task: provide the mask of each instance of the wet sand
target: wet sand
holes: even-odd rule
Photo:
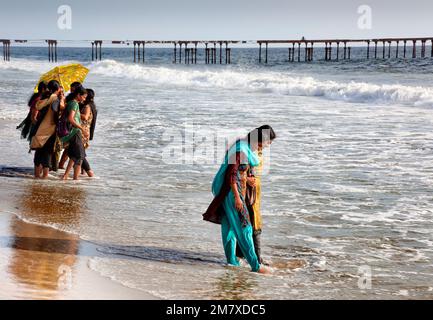
[[[81,240],[77,236],[51,228],[24,222],[14,215],[0,211],[0,299],[153,299],[154,297],[140,291],[127,288],[119,284],[101,276],[89,268],[90,258],[99,257],[103,255],[97,250],[97,245]]]

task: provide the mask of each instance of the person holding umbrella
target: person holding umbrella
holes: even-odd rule
[[[38,120],[32,128],[30,150],[35,150],[34,163],[35,168],[34,173],[36,179],[41,178],[45,180],[48,176],[51,162],[51,158],[54,148],[56,137],[56,112],[64,108],[64,98],[61,87],[58,81],[52,79],[47,86],[47,93],[44,94],[43,98],[36,103],[36,109],[39,113]]]

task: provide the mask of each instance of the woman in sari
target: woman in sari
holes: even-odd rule
[[[37,123],[38,115],[38,110],[36,110],[36,103],[40,100],[47,89],[47,83],[43,82],[39,82],[37,92],[32,95],[28,103],[29,111],[28,115],[27,116],[23,122],[19,125],[17,127],[18,130],[21,130],[21,138],[26,139],[29,135],[31,128],[31,126]]]
[[[268,125],[264,125],[256,129],[269,138],[264,139],[255,152],[259,160],[259,164],[254,171],[254,182],[248,184],[247,188],[248,190],[246,199],[248,208],[249,211],[253,229],[253,240],[257,256],[261,264],[268,265],[268,263],[264,262],[261,253],[261,237],[263,222],[262,224],[261,209],[261,179],[263,171],[263,149],[270,145],[276,137],[276,134],[272,127]],[[238,245],[237,247],[236,252],[237,257],[243,258],[243,255]]]
[[[30,149],[36,150],[34,158],[34,170],[35,178],[40,179],[38,178],[46,179],[48,176],[51,163],[51,159],[56,139],[56,115],[58,111],[64,108],[64,99],[60,85],[57,81],[53,80],[47,84],[47,91],[41,99],[36,103],[35,108],[38,112],[38,118],[36,124],[32,127]]]
[[[97,112],[96,105],[94,101],[95,94],[94,90],[90,89],[86,89],[87,93],[87,98],[80,106],[81,119],[84,130],[88,133],[88,136],[86,137],[83,136],[83,143],[86,150],[89,148],[89,142],[93,139],[97,116]],[[88,177],[94,177],[94,173],[90,166],[89,161],[85,158],[82,165],[82,171],[87,173]]]
[[[223,245],[228,264],[236,266],[240,265],[236,253],[236,245],[238,245],[243,255],[246,259],[254,272],[265,273],[270,272],[266,268],[262,266],[257,256],[254,245],[253,236],[253,228],[246,200],[247,183],[254,185],[254,170],[260,163],[255,151],[270,144],[270,138],[264,136],[262,130],[256,129],[251,132],[243,139],[237,140],[229,149],[226,154],[224,161],[214,179],[212,186],[212,191],[215,197],[205,214],[203,216],[204,220],[221,224],[221,232]]]

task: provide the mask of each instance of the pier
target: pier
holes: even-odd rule
[[[10,46],[11,42],[12,41],[8,40],[1,39],[0,41],[2,42],[3,48],[3,60],[6,61],[10,61],[11,53]]]
[[[258,63],[267,64],[270,59],[269,50],[270,46],[286,47],[288,51],[286,62],[311,62],[315,60],[328,61],[352,60],[352,47],[366,47],[364,59],[389,59],[393,58],[400,59],[433,57],[433,37],[385,38],[360,39],[315,39],[311,40],[303,38],[299,40],[251,40],[247,41],[237,40],[176,40],[166,41],[144,40],[82,40],[78,42],[88,42],[91,46],[91,61],[101,61],[103,52],[102,45],[106,44],[124,46],[133,46],[133,55],[130,59],[135,63],[143,64],[148,61],[146,57],[146,49],[152,46],[173,46],[173,55],[172,64],[198,64],[198,52],[202,50],[204,58],[202,64],[232,64],[232,45],[241,44],[258,45]],[[61,40],[22,40],[0,39],[3,46],[3,61],[11,61],[11,43],[21,44],[46,42],[48,46],[48,61],[56,63],[58,59],[58,44]],[[427,44],[431,49],[430,55],[427,51]],[[391,55],[393,46],[395,50],[395,55]],[[315,52],[322,52],[323,48],[323,55]],[[408,53],[411,48],[412,54]],[[74,41],[62,40],[70,42]]]
[[[265,51],[264,63],[268,63],[268,53],[269,45],[288,45],[288,62],[298,61],[299,62],[303,60],[308,62],[313,61],[314,56],[313,51],[314,45],[322,45],[324,48],[324,55],[323,60],[327,61],[351,60],[352,46],[354,45],[367,47],[365,59],[370,59],[371,43],[374,43],[374,59],[378,59],[378,44],[382,44],[382,59],[391,59],[391,47],[395,43],[396,58],[400,58],[400,43],[404,43],[403,52],[403,58],[406,58],[407,42],[412,43],[412,58],[417,58],[417,48],[419,43],[421,47],[420,54],[421,59],[427,57],[426,47],[429,42],[431,46],[430,57],[433,57],[433,37],[421,37],[419,38],[389,38],[367,39],[331,39],[309,40],[304,39],[298,40],[257,40],[259,47],[259,63],[263,63],[262,50],[262,46]],[[301,47],[305,48],[304,59],[301,58]],[[340,54],[340,44],[343,44],[343,55]],[[333,48],[336,48],[336,53],[333,57]],[[295,47],[297,47],[297,60],[296,57]],[[388,50],[386,52],[386,46],[388,46]]]

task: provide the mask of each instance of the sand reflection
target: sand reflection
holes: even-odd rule
[[[78,237],[58,230],[24,222],[13,216],[10,224],[11,238],[9,245],[13,249],[8,269],[11,275],[17,283],[24,298],[51,299],[58,297],[59,293],[72,287],[74,278],[74,268],[79,252],[80,242]],[[85,191],[78,187],[68,186],[59,184],[47,185],[35,182],[27,187],[18,204],[17,208],[27,220],[60,227],[66,227],[71,225],[78,226],[86,210],[85,205],[86,196]]]
[[[217,281],[215,290],[217,295],[212,299],[237,300],[246,300],[255,299],[256,296],[255,293],[258,287],[257,280],[244,270],[233,270],[234,268],[229,268]]]

